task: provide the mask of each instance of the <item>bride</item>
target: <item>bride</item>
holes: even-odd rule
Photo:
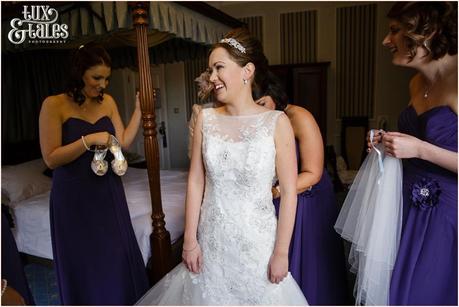
[[[288,251],[293,228],[296,208],[296,179],[297,175],[294,136],[288,118],[281,111],[267,111],[252,100],[252,88],[263,82],[266,75],[268,62],[262,51],[261,44],[244,29],[237,29],[228,33],[225,38],[213,46],[209,58],[209,73],[215,99],[222,103],[223,107],[203,109],[198,116],[194,135],[186,201],[186,219],[183,252],[183,262],[176,267],[143,296],[137,305],[308,305],[304,295],[288,271]],[[276,172],[279,179],[282,199],[278,223],[272,201],[271,185]]]

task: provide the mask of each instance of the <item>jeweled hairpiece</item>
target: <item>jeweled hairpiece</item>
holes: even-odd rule
[[[245,54],[246,52],[245,46],[244,48],[236,39],[232,38],[225,38],[221,40],[220,39],[220,43],[226,43],[237,49],[240,52]]]

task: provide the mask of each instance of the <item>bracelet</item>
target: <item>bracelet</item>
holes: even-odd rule
[[[5,291],[6,291],[7,285],[7,281],[6,279],[2,279],[2,283],[3,281],[4,283],[2,286],[1,295],[2,297]]]
[[[86,149],[86,150],[91,151],[90,147],[88,147],[85,141],[85,139],[83,135],[81,137],[83,144]]]
[[[182,248],[184,252],[190,252],[196,249],[198,245],[198,243],[196,243],[196,245],[191,249],[185,250],[187,249]]]

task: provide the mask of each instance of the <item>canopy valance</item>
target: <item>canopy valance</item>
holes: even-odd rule
[[[2,17],[3,37],[3,51],[18,51],[34,49],[46,49],[50,48],[57,49],[71,49],[87,42],[95,40],[102,41],[107,48],[113,48],[125,46],[136,47],[136,39],[131,10],[127,1],[93,1],[89,2],[80,2],[53,7],[53,2],[46,2],[50,9],[55,7],[58,15],[57,19],[54,23],[60,25],[64,24],[68,26],[68,36],[63,43],[33,43],[27,39],[20,44],[13,44],[7,38],[9,32],[14,30],[10,20],[17,18],[23,21],[20,28],[24,28],[28,23],[23,16],[22,7],[16,10],[16,15],[8,19]],[[231,27],[175,2],[154,1],[149,3],[148,14],[147,39],[148,47],[156,46],[172,38],[179,38],[196,43],[209,45],[218,41]],[[15,27],[19,27],[16,21]]]

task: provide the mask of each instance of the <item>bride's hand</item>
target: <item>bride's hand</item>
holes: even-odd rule
[[[200,246],[198,242],[196,242],[196,245],[190,249],[183,249],[182,256],[182,260],[186,267],[190,272],[196,273],[196,274],[201,272],[202,264],[202,252]]]
[[[273,283],[279,284],[288,274],[288,254],[279,254],[273,253],[270,259],[268,267],[268,279]]]

